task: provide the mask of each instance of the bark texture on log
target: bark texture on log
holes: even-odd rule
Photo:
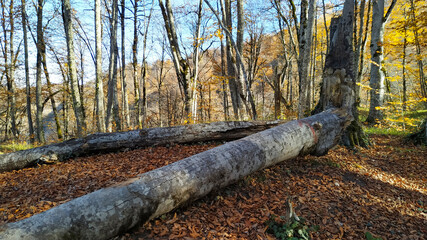
[[[131,228],[138,224],[166,213],[184,204],[204,196],[213,190],[230,184],[253,172],[270,166],[285,160],[294,158],[299,155],[311,153],[316,155],[324,154],[338,142],[343,131],[352,119],[345,110],[331,109],[319,114],[300,120],[293,121],[223,145],[155,170],[143,174],[122,184],[102,189],[71,201],[49,210],[21,221],[0,226],[0,239],[107,239]]]
[[[235,140],[249,135],[278,125],[279,121],[264,122],[260,121],[256,122],[236,122],[218,122],[207,124],[200,124],[160,128],[155,128],[113,133],[100,133],[90,135],[84,138],[74,139],[59,143],[12,153],[0,155],[0,172],[20,169],[40,162],[61,161],[75,157],[101,153],[113,152],[123,149],[130,149],[163,145],[174,143],[178,144],[217,140]]]

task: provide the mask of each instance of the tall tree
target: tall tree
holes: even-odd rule
[[[125,0],[121,0],[121,66],[121,75],[122,97],[122,114],[124,119],[123,124],[123,129],[128,129],[130,126],[130,122],[129,107],[127,89],[126,74],[126,70],[125,45]]]
[[[199,67],[200,56],[200,51],[199,51],[201,43],[200,39],[201,39],[200,35],[202,16],[202,8],[203,0],[199,0],[197,11],[197,20],[195,28],[194,38],[193,49],[193,68],[191,72],[191,78],[190,76],[191,82],[192,95],[191,112],[191,117],[193,121],[197,121],[197,93],[196,89],[198,81]]]
[[[312,46],[313,32],[314,20],[316,9],[316,0],[301,0],[300,20],[300,24],[298,29],[299,55],[298,63],[299,85],[299,94],[298,117],[302,119],[309,109],[310,94],[309,87],[309,79],[310,59]]]
[[[371,50],[371,63],[370,82],[370,86],[372,89],[370,93],[370,105],[368,117],[366,121],[371,124],[373,124],[384,118],[383,117],[383,112],[380,107],[383,107],[384,99],[384,85],[385,75],[383,67],[383,51],[384,31],[385,25],[395,5],[397,0],[392,0],[391,4],[386,14],[384,16],[384,0],[373,0],[372,7],[372,16],[371,39],[370,52]]]
[[[165,25],[165,27],[168,37],[170,48],[171,53],[179,85],[183,95],[184,99],[184,104],[185,118],[188,118],[191,114],[191,103],[192,99],[190,79],[189,70],[189,65],[187,61],[183,58],[181,53],[180,48],[178,41],[178,37],[176,31],[175,21],[171,5],[170,0],[166,0],[164,5],[163,0],[159,0],[159,3]]]
[[[414,0],[410,0],[411,5],[410,12],[412,23],[412,28],[414,36],[416,50],[417,58],[418,69],[421,94],[422,98],[427,98],[427,81],[426,77],[424,73],[424,68],[423,57],[421,51],[422,47],[420,43],[419,31],[419,27],[417,25],[415,2]],[[427,101],[423,103],[427,109]],[[425,24],[425,18],[424,21],[421,21],[421,25],[422,27],[424,22]],[[426,122],[426,129],[427,127],[427,120]],[[426,136],[426,140],[427,142],[427,138]]]
[[[14,35],[15,31],[14,26],[14,1],[12,0],[10,1],[8,6],[6,6],[5,0],[1,0],[2,13],[2,17],[1,22],[3,30],[3,35],[4,41],[2,50],[3,54],[5,70],[4,72],[6,76],[7,84],[7,102],[6,121],[5,138],[8,139],[11,133],[14,138],[18,135],[16,116],[16,95],[15,76],[15,72],[16,58],[14,48]],[[5,23],[8,19],[8,24]],[[6,14],[6,10],[8,11]]]
[[[62,0],[62,16],[63,20],[67,46],[67,55],[68,69],[69,79],[71,87],[71,95],[73,103],[74,115],[75,113],[77,132],[78,136],[83,136],[87,129],[86,123],[83,111],[83,107],[80,96],[78,85],[76,62],[74,47],[74,42],[72,18],[72,11],[71,7],[70,0]]]
[[[309,111],[308,104],[310,98],[309,84],[310,57],[312,48],[313,30],[316,7],[316,0],[301,0],[300,17],[298,20],[296,6],[293,0],[289,0],[290,11],[293,23],[296,29],[297,43],[296,43],[292,27],[292,24],[284,13],[285,12],[280,0],[271,0],[272,5],[273,5],[282,21],[286,24],[288,31],[292,48],[291,48],[297,60],[299,83],[298,117],[301,118]]]
[[[236,79],[235,60],[233,56],[233,49],[230,38],[229,34],[226,34],[226,48],[227,70],[227,74],[229,85],[231,100],[233,109],[234,117],[236,120],[240,118],[240,113],[242,106],[241,100],[239,96],[241,91],[241,85],[238,84],[238,80]],[[226,29],[230,32],[232,31],[232,15],[231,0],[225,0],[223,5],[222,0],[220,0],[222,13],[223,13],[222,18],[222,22]],[[217,21],[221,24],[220,20]],[[225,31],[225,29],[222,30]]]
[[[101,0],[95,0],[95,37],[96,65],[96,81],[95,92],[96,110],[95,115],[96,113],[96,120],[97,128],[99,132],[106,132],[105,121],[104,95],[103,87],[102,66],[102,33],[101,10]]]
[[[133,29],[132,60],[133,73],[134,95],[134,101],[136,112],[136,124],[139,129],[142,129],[143,125],[140,102],[141,101],[140,92],[140,86],[138,76],[138,44],[139,40],[138,17],[138,4],[139,0],[134,0],[133,3]]]
[[[151,5],[149,12],[148,17],[145,18],[144,25],[145,30],[143,36],[143,43],[142,56],[143,54],[142,63],[141,73],[142,87],[142,99],[140,99],[140,106],[142,113],[142,121],[145,125],[145,123],[147,116],[147,91],[146,87],[147,79],[147,71],[148,67],[147,62],[147,41],[149,29],[153,11],[154,9],[154,0],[152,0]],[[163,53],[164,49],[163,51],[162,49],[162,55]],[[145,9],[144,7],[144,11],[145,13]]]
[[[41,46],[43,39],[43,14],[44,0],[38,0],[37,9],[37,42],[36,71],[36,109],[37,107],[36,116],[36,127],[37,139],[40,143],[44,143],[45,141],[43,125],[43,118],[42,114],[43,110],[42,89],[42,59]]]
[[[31,89],[29,75],[29,64],[28,60],[29,56],[28,49],[27,28],[27,23],[26,4],[26,0],[21,0],[22,22],[23,37],[24,45],[24,55],[25,75],[26,97],[26,109],[29,132],[30,143],[34,141],[34,133],[31,106],[32,106],[31,99]]]
[[[121,121],[119,113],[119,105],[117,93],[117,72],[118,50],[117,42],[118,18],[118,0],[113,0],[112,3],[110,18],[110,46],[109,69],[109,75],[107,100],[107,105],[106,126],[108,130],[111,130],[110,121],[113,113],[114,116],[114,121],[117,132],[121,130]]]

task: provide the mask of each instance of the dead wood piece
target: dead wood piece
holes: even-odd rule
[[[75,157],[118,151],[122,149],[132,149],[171,144],[172,143],[178,144],[199,142],[217,140],[235,140],[249,135],[278,125],[279,121],[262,122],[264,121],[253,122],[236,121],[232,122],[218,122],[207,124],[200,124],[160,128],[154,128],[112,133],[101,133],[93,134],[83,138],[73,139],[59,143],[11,153],[0,155],[0,172],[15,170],[34,165],[38,163],[57,161],[63,161]]]

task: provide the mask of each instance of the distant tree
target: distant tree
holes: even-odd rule
[[[391,4],[386,14],[384,16],[384,0],[373,0],[372,11],[371,46],[370,44],[371,56],[371,63],[370,86],[372,89],[370,93],[370,105],[368,117],[366,121],[371,124],[377,123],[378,121],[383,119],[383,113],[382,109],[384,101],[384,90],[385,70],[383,66],[383,60],[384,58],[383,53],[384,31],[385,25],[395,5],[397,0],[392,0]]]
[[[222,20],[218,14],[209,2],[208,0],[204,0],[217,19],[225,33],[230,45],[234,49],[236,58],[235,57],[235,62],[233,62],[233,67],[237,73],[239,70],[241,74],[238,81],[236,81],[237,91],[244,103],[246,107],[248,114],[250,114],[252,119],[256,120],[257,116],[255,104],[250,87],[245,66],[243,62],[243,57],[239,50],[239,48],[227,24],[231,16],[228,17],[226,16],[226,22],[224,22],[224,13]],[[235,117],[239,114],[239,110],[235,110],[236,104],[233,106]],[[226,15],[227,15],[227,5],[225,9],[222,5],[221,9],[226,11]],[[242,88],[243,83],[245,88],[243,92],[243,86]],[[229,61],[229,56],[227,56],[227,61]],[[230,89],[235,86],[230,85]],[[220,1],[220,4],[223,5],[222,1]],[[243,10],[241,10],[241,14],[243,14]],[[236,117],[241,117],[240,115]],[[232,90],[229,91],[232,93]],[[233,102],[233,95],[232,100]]]

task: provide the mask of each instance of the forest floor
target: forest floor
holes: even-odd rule
[[[306,219],[308,224],[320,227],[316,232],[311,233],[312,239],[366,239],[364,233],[368,232],[383,239],[427,239],[427,148],[404,143],[401,137],[382,135],[375,135],[370,137],[374,144],[371,148],[350,150],[343,147],[336,147],[325,156],[319,157],[307,156],[288,161],[249,175],[240,181],[170,213],[166,214],[113,239],[276,239],[267,229],[266,223],[274,217],[286,215],[286,200],[290,197],[297,215]],[[98,189],[120,182],[145,172],[206,150],[216,145],[177,145],[144,149],[118,153],[79,158],[54,165],[47,165],[15,171],[0,174],[0,224],[17,221]]]

